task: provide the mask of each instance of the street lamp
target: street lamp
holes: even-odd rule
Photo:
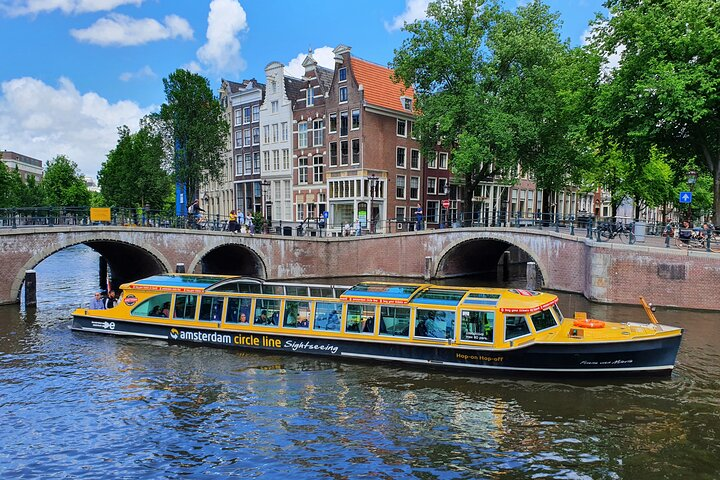
[[[369,229],[370,233],[374,233],[374,209],[373,211],[374,192],[379,178],[373,173],[368,176],[368,184],[370,192],[369,221]]]
[[[267,180],[263,180],[261,183],[262,191],[262,210],[266,220],[266,231],[269,231],[271,220],[271,213],[272,203],[269,199],[270,193],[271,182]]]
[[[688,220],[692,226],[693,223],[692,212],[692,193],[694,190],[695,185],[697,181],[697,175],[698,177],[697,171],[691,170],[687,172],[687,183],[689,187],[691,194],[691,198],[688,204]]]
[[[441,220],[440,228],[444,228],[448,226],[446,224],[449,214],[449,210],[450,202],[449,198],[442,199]],[[444,185],[442,195],[448,198],[450,190],[446,179],[446,183]]]

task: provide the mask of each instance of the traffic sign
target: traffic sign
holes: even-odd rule
[[[329,212],[326,210],[327,211],[323,211],[323,217],[326,219],[328,219],[329,215]]]
[[[679,197],[679,202],[682,203],[691,203],[692,201],[692,192],[680,192]]]
[[[449,199],[445,199],[442,201],[442,205],[445,209],[449,208],[450,204],[450,200]]]

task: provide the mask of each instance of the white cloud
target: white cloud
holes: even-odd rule
[[[144,0],[7,0],[5,5],[0,5],[0,10],[11,16],[31,15],[50,12],[59,10],[67,14],[73,14],[103,11],[110,11],[122,5],[133,5],[140,6]]]
[[[0,83],[0,145],[4,149],[15,151],[47,162],[62,153],[78,164],[84,174],[94,176],[106,159],[106,154],[117,145],[117,127],[127,124],[134,132],[138,127],[140,119],[158,107],[143,108],[131,101],[120,101],[113,103],[93,92],[80,93],[69,78],[61,78],[56,88],[34,78],[24,77]]]
[[[427,18],[426,12],[430,0],[406,0],[406,8],[403,13],[393,18],[392,23],[385,22],[385,30],[392,31],[400,30],[407,23],[411,23],[415,21]]]
[[[175,15],[165,17],[165,25],[152,18],[136,19],[120,14],[112,14],[100,19],[86,29],[71,29],[70,34],[79,41],[104,46],[112,45],[129,46],[141,45],[153,41],[179,37],[186,39],[193,39],[193,31],[187,20]]]
[[[246,68],[246,64],[240,54],[240,42],[236,36],[240,33],[247,30],[248,26],[246,12],[237,0],[212,0],[210,4],[210,11],[208,15],[207,41],[197,52],[198,59],[211,70],[218,73],[238,73]]]
[[[203,70],[201,66],[198,62],[194,61],[191,61],[181,66],[181,68],[195,74],[202,74]]]
[[[317,61],[319,65],[328,68],[333,69],[335,64],[334,57],[333,48],[328,46],[324,46],[314,50],[312,53],[313,58]],[[288,62],[288,66],[284,67],[284,74],[298,78],[303,76],[305,72],[304,68],[302,64],[308,54],[306,53],[300,53]]]
[[[601,66],[601,72],[604,77],[611,76],[613,71],[619,67],[623,54],[626,49],[625,45],[618,45],[614,52],[606,56],[602,65]],[[591,26],[582,33],[582,45],[588,45],[593,42],[595,33]]]
[[[119,79],[124,82],[128,82],[135,79],[150,78],[156,78],[157,76],[150,66],[147,65],[137,71],[133,72],[125,72],[120,75]]]

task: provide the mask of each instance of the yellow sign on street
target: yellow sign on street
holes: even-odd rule
[[[111,222],[111,208],[90,208],[90,218],[91,222]]]

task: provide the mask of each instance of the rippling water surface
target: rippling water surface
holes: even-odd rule
[[[481,378],[373,364],[345,363],[300,356],[277,356],[198,347],[173,346],[157,341],[70,332],[71,309],[89,299],[97,281],[97,254],[84,247],[75,247],[56,254],[38,266],[39,305],[35,313],[12,306],[0,308],[0,478],[178,478],[417,479],[540,478],[597,479],[720,478],[720,314],[670,310],[658,311],[660,320],[686,328],[677,367],[671,378],[647,381],[536,381],[524,379]],[[561,305],[567,313],[584,309],[596,316],[625,320],[642,318],[642,309],[588,304],[582,297],[561,294]]]

